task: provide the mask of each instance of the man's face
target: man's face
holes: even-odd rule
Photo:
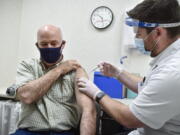
[[[60,29],[51,25],[47,25],[39,29],[37,35],[37,41],[36,45],[39,49],[41,57],[46,66],[50,66],[55,64],[56,63],[60,60],[61,60],[62,56],[62,51],[65,45],[65,41],[62,40],[62,35]]]
[[[38,42],[38,47],[41,48],[57,48],[61,46],[63,41],[62,42],[62,38],[59,32],[54,30],[48,30],[46,31],[42,31],[38,33],[38,40],[37,44]]]

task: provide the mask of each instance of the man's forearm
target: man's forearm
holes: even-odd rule
[[[17,99],[18,99],[27,104],[31,104],[32,102],[36,101],[42,97],[46,92],[47,94],[47,92],[51,86],[57,79],[60,75],[61,73],[58,69],[58,67],[54,69],[49,71],[48,73],[41,77],[35,80],[29,82],[25,85],[19,88],[18,87],[17,95]]]
[[[142,81],[142,78],[141,77],[137,77],[137,76],[132,74],[125,71],[123,71],[118,75],[117,79],[121,82],[127,87],[137,93],[138,91],[138,83]]]
[[[80,135],[95,135],[96,129],[96,110],[94,102],[88,97],[79,91],[77,86],[77,82],[75,81],[76,96],[77,102],[81,109],[82,113],[80,127]],[[80,68],[79,69],[78,68],[76,72],[76,76],[75,78],[77,79],[81,77],[89,78],[88,77],[88,76],[84,69]]]
[[[86,112],[82,114],[80,126],[80,135],[95,135],[96,131],[96,111],[92,112],[87,112],[86,114]]]

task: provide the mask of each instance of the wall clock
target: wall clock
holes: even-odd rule
[[[91,22],[94,27],[98,29],[104,29],[111,25],[111,24],[113,20],[113,14],[111,9],[105,6],[99,6],[101,7],[96,7],[98,8],[94,9],[91,15]]]

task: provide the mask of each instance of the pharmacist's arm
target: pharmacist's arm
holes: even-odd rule
[[[130,110],[128,106],[120,102],[113,99],[112,99],[106,95],[100,100],[100,102],[99,103],[105,112],[106,112],[118,122],[126,127],[131,128],[139,128],[144,126],[144,124],[136,118]]]
[[[142,78],[128,72],[124,70],[118,68],[111,64],[106,62],[103,62],[99,64],[98,67],[99,67],[101,72],[106,76],[113,77],[117,79],[127,87],[133,91],[137,93],[138,93],[138,83],[142,81],[143,80]]]
[[[103,93],[94,83],[86,78],[82,78],[78,79],[77,83],[79,90],[85,94],[98,102],[99,100],[99,103],[105,111],[106,112],[111,116],[117,121],[123,125],[130,128],[136,128],[143,127],[144,125],[143,123],[136,118],[130,110],[128,106],[111,98],[104,94]]]
[[[138,93],[138,83],[142,82],[143,78],[137,76],[128,72],[123,70],[122,72],[118,74],[117,79],[121,82],[127,87],[131,90],[135,92],[136,93]]]

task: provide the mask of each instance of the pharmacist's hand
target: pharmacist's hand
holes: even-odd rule
[[[91,81],[86,78],[81,78],[77,79],[77,81],[78,89],[85,94],[90,97],[94,99],[95,99],[97,94],[102,91]]]
[[[122,71],[122,69],[119,69],[117,68],[111,64],[106,62],[101,62],[98,66],[103,75],[107,76],[112,77],[118,78],[119,75]]]

